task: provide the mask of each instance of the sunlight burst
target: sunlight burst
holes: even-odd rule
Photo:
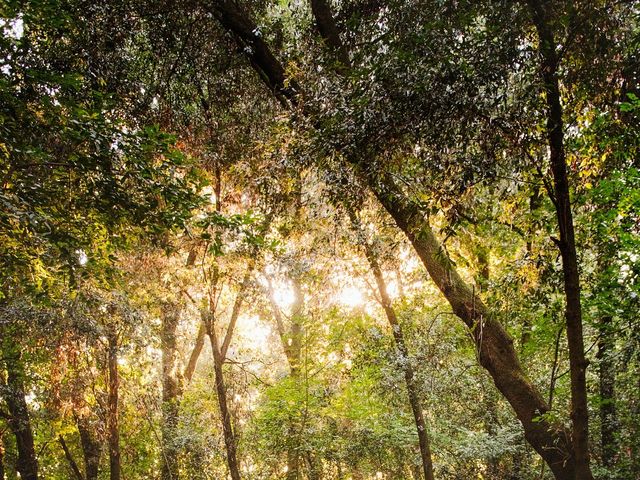
[[[354,286],[348,286],[341,290],[338,296],[338,302],[343,305],[352,308],[360,306],[364,303],[364,298],[362,292]]]
[[[294,303],[296,299],[294,290],[288,285],[284,284],[274,285],[274,299],[277,304],[280,308],[288,308]]]
[[[241,315],[238,320],[238,330],[243,333],[241,334],[243,338],[242,345],[253,350],[259,351],[267,348],[269,343],[269,337],[271,334],[271,329],[269,325],[263,322],[261,318],[257,315]]]

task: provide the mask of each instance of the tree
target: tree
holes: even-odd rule
[[[4,3],[0,9],[0,253],[0,464],[3,476],[63,478],[257,478],[319,479],[494,478],[636,478],[640,471],[638,380],[640,373],[640,339],[636,312],[640,304],[640,176],[638,172],[638,14],[630,2],[350,1],[271,2],[193,1],[177,5],[164,1],[91,3],[38,1]]]
[[[363,247],[377,286],[380,298],[380,303],[390,324],[396,348],[402,364],[410,403],[413,413],[419,441],[423,471],[425,480],[433,480],[434,476],[429,435],[423,412],[423,407],[418,394],[413,368],[410,362],[408,350],[404,338],[403,330],[393,306],[375,249],[375,245],[370,244],[364,233],[361,223],[356,214],[351,213],[351,220],[360,242]]]
[[[510,338],[499,323],[494,319],[481,300],[462,279],[445,255],[436,237],[417,206],[404,196],[389,173],[374,171],[361,162],[365,160],[358,156],[354,158],[346,158],[359,172],[382,205],[409,239],[433,280],[451,304],[453,310],[473,332],[481,363],[491,374],[497,387],[512,405],[524,428],[526,438],[550,466],[559,478],[573,478],[573,460],[567,462],[564,457],[570,451],[568,435],[559,428],[539,419],[549,408],[533,385],[527,380],[520,366]],[[289,87],[283,75],[284,69],[279,63],[273,63],[275,58],[262,38],[254,33],[256,29],[255,25],[238,6],[225,2],[218,2],[213,6],[222,24],[237,36],[239,41],[251,45],[250,54],[252,65],[277,95],[287,98],[294,105],[298,104],[296,86]]]

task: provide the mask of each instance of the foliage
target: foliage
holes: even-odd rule
[[[109,477],[114,367],[118,374],[117,417],[123,479],[176,479],[166,473],[172,461],[180,478],[224,479],[229,469],[229,436],[221,421],[221,402],[226,401],[243,479],[421,479],[421,458],[407,375],[410,371],[430,440],[436,478],[539,479],[553,477],[526,440],[519,420],[484,368],[479,353],[486,317],[473,326],[459,321],[460,307],[432,281],[444,264],[468,285],[476,302],[509,334],[523,371],[549,408],[533,417],[558,429],[570,427],[571,384],[564,312],[565,297],[548,142],[547,95],[541,84],[538,36],[526,2],[412,0],[328,2],[346,57],[327,38],[313,9],[305,2],[225,2],[0,0],[0,463],[8,479],[18,478],[19,450],[11,402],[17,392],[26,406],[19,420],[33,431],[41,478],[70,479],[72,463],[62,449],[61,436],[86,479],[87,431],[100,448],[98,479]],[[639,19],[634,2],[544,2],[555,13],[547,20],[555,35],[567,165],[580,268],[592,466],[597,478],[630,479],[640,475],[640,324],[640,164]],[[417,246],[427,227],[435,234],[435,266]],[[234,31],[220,8],[226,5],[246,16],[242,31]],[[377,262],[390,299],[386,305],[370,257]],[[214,359],[211,345],[227,340],[225,359]],[[264,62],[284,75],[283,85],[273,84]],[[419,232],[403,224],[420,221]],[[390,326],[389,308],[399,324]]]

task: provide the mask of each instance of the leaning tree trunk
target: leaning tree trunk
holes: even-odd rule
[[[556,210],[560,237],[557,241],[562,260],[565,297],[566,301],[565,314],[567,330],[571,386],[571,404],[572,438],[576,479],[588,480],[593,478],[589,463],[588,408],[586,382],[586,374],[587,362],[585,357],[580,292],[580,282],[573,220],[571,207],[564,138],[563,114],[558,77],[559,59],[557,54],[555,40],[550,21],[551,15],[548,5],[540,0],[530,0],[529,4],[539,39],[539,51],[546,104],[546,130],[550,155],[550,162],[554,183],[553,199]]]
[[[161,345],[162,351],[162,413],[163,417],[162,430],[162,458],[161,475],[162,480],[178,480],[179,476],[178,460],[179,450],[177,446],[177,434],[179,402],[179,380],[177,376],[177,343],[176,334],[179,318],[179,311],[176,305],[168,304],[163,306],[162,317]]]
[[[121,476],[119,429],[119,414],[118,410],[119,394],[118,350],[118,338],[116,330],[114,326],[110,326],[107,333],[108,345],[108,374],[107,421],[110,473],[110,480],[120,480]]]
[[[74,477],[78,480],[85,480],[83,475],[68,446],[62,435],[59,435],[58,440],[63,451],[68,464],[70,469],[73,473]]]
[[[196,369],[198,360],[204,345],[206,333],[206,329],[204,323],[200,322],[197,334],[195,343],[188,360],[187,366],[185,368],[183,376],[183,381],[185,385],[190,383]]]
[[[38,480],[38,463],[35,450],[34,439],[26,398],[24,382],[25,373],[20,353],[15,347],[10,352],[4,351],[7,374],[7,381],[3,389],[3,396],[9,412],[8,424],[15,437],[18,454],[16,465],[16,469],[22,480]]]
[[[510,403],[523,427],[526,439],[549,466],[558,480],[574,480],[575,475],[570,436],[561,426],[551,424],[540,416],[550,410],[543,397],[525,375],[514,348],[513,340],[484,304],[475,291],[461,278],[417,205],[405,198],[390,174],[384,172],[379,176],[362,168],[362,173],[379,201],[405,234],[434,282],[448,301],[453,311],[468,327],[473,337],[480,364],[489,372],[497,388]]]

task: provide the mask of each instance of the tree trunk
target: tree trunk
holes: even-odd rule
[[[499,427],[498,410],[498,402],[495,395],[495,390],[485,391],[484,399],[486,407],[486,411],[484,417],[485,429],[490,437],[495,437],[497,427]],[[481,288],[486,288],[489,284],[490,275],[489,254],[489,250],[483,245],[476,245],[474,249],[476,256],[478,275],[476,282]],[[492,455],[488,458],[487,465],[487,476],[492,479],[501,477],[499,456]]]
[[[84,477],[81,472],[76,461],[75,460],[65,441],[63,436],[59,435],[58,439],[65,456],[70,468],[74,475],[77,480],[84,480]]]
[[[18,454],[16,469],[22,480],[38,480],[38,464],[35,450],[34,439],[26,399],[24,382],[25,374],[20,354],[17,348],[13,348],[10,352],[5,351],[5,363],[7,371],[7,381],[3,389],[4,397],[10,416],[8,423],[11,430],[15,437]]]
[[[330,5],[326,0],[310,0],[311,7],[313,15],[316,21],[316,26],[321,36],[327,45],[332,51],[340,63],[339,70],[349,66],[349,57],[343,43],[340,38],[338,29],[333,16]]]
[[[161,335],[162,349],[162,411],[163,415],[162,434],[162,465],[161,470],[162,480],[179,480],[179,466],[178,462],[179,450],[177,446],[177,428],[179,409],[179,380],[177,376],[177,343],[176,334],[179,318],[179,310],[174,304],[165,304],[162,310],[162,331]]]
[[[107,406],[107,422],[109,453],[110,475],[110,480],[120,480],[121,475],[120,454],[119,429],[119,415],[118,411],[119,393],[118,351],[118,340],[116,330],[114,326],[109,326],[107,335],[108,339],[108,368],[109,376]]]
[[[554,202],[556,209],[560,238],[557,242],[562,259],[564,286],[566,302],[565,313],[570,364],[572,439],[575,461],[575,474],[577,479],[588,480],[593,478],[589,464],[588,405],[587,400],[586,377],[587,362],[585,358],[580,293],[580,282],[573,221],[570,200],[570,193],[564,144],[563,117],[559,85],[557,76],[559,61],[556,51],[556,44],[549,20],[551,13],[540,0],[529,0],[534,24],[539,38],[539,50],[546,101],[546,130],[550,152],[550,161],[554,184]]]
[[[210,298],[209,311],[204,315],[203,320],[210,341],[214,363],[214,372],[217,395],[223,430],[228,468],[232,480],[240,480],[240,470],[237,458],[237,442],[232,424],[223,372],[223,367],[242,305],[244,300],[244,296],[249,283],[254,266],[253,260],[248,266],[236,296],[227,328],[222,344],[220,346],[214,323],[215,313],[215,294]]]
[[[98,440],[88,419],[84,417],[78,417],[76,421],[78,428],[81,446],[83,451],[85,470],[85,476],[86,480],[98,480],[100,458],[102,451],[102,446],[100,441]]]
[[[289,448],[287,452],[287,465],[286,480],[299,480],[300,478],[299,474],[300,470],[300,458],[298,452],[293,448]]]
[[[599,374],[600,413],[601,429],[601,456],[603,466],[610,470],[614,468],[616,459],[617,449],[617,442],[616,437],[618,425],[615,401],[615,363],[613,359],[613,333],[611,329],[612,317],[606,316],[600,320],[600,338],[598,344]]]
[[[416,205],[405,198],[394,182],[390,174],[383,172],[380,179],[372,173],[363,170],[366,179],[377,198],[408,238],[433,281],[451,305],[453,311],[469,328],[473,337],[480,363],[490,374],[499,390],[510,403],[523,427],[526,439],[550,467],[557,479],[574,480],[574,467],[569,434],[561,426],[552,424],[540,417],[550,409],[536,387],[528,380],[521,367],[511,338],[502,326],[492,315],[480,298],[462,279],[443,250],[431,228]]]
[[[531,336],[532,330],[531,331],[532,326],[529,318],[525,316],[522,323],[522,328],[520,340],[520,354],[523,353]],[[529,213],[534,214],[541,205],[542,201],[542,194],[539,186],[533,186],[532,191],[529,197]],[[533,259],[533,244],[531,239],[535,234],[535,226],[531,225],[525,234],[530,238],[527,238],[526,243],[527,260],[532,263]]]
[[[224,28],[234,33],[234,38],[265,85],[285,107],[289,102],[293,105],[297,104],[300,91],[296,81],[287,77],[285,69],[275,56],[263,38],[256,24],[242,8],[239,3],[233,0],[217,0],[211,3],[213,13]]]
[[[409,401],[411,406],[418,435],[422,466],[425,480],[433,480],[434,477],[429,435],[422,408],[413,368],[409,359],[409,353],[404,338],[402,327],[399,322],[387,289],[386,283],[375,252],[373,247],[364,236],[355,214],[351,213],[354,226],[358,229],[358,233],[361,238],[364,249],[378,288],[381,304],[391,327],[396,349],[402,365]]]
[[[289,348],[285,349],[287,353],[287,358],[290,368],[291,377],[298,387],[299,384],[301,369],[302,333],[302,324],[304,312],[304,295],[302,291],[300,279],[296,276],[291,279],[294,291],[294,300],[291,311],[291,319],[290,330],[287,336],[281,339],[282,343],[287,343]],[[296,445],[290,445],[287,453],[288,463],[287,480],[298,480],[300,477],[300,452]],[[292,440],[296,444],[300,434],[299,431]]]
[[[201,322],[199,326],[194,346],[190,355],[188,363],[185,369],[184,376],[183,374],[185,384],[190,383],[196,368],[198,359],[204,346],[205,337],[206,333],[205,325]]]
[[[319,461],[315,458],[311,452],[307,451],[304,456],[308,467],[308,476],[309,480],[322,480],[322,468]]]
[[[231,421],[231,415],[228,406],[226,387],[224,382],[223,367],[224,360],[221,354],[216,335],[212,327],[208,333],[213,353],[215,382],[219,408],[221,416],[228,468],[232,480],[241,480],[240,471],[237,459],[237,444]]]

